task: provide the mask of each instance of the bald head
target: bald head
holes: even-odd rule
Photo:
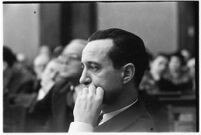
[[[81,58],[82,51],[87,43],[87,41],[82,39],[75,39],[71,41],[64,49],[62,53],[63,55],[75,53],[79,55]]]
[[[87,43],[87,41],[86,40],[78,39],[74,39],[65,47],[60,57],[58,57],[58,59],[61,64],[60,73],[60,77],[63,78],[74,79],[78,81],[78,79],[80,76],[82,71],[81,62],[81,58],[82,52]]]

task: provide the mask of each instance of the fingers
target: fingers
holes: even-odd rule
[[[99,86],[96,90],[96,94],[97,98],[103,98],[104,94],[104,90],[100,87]]]
[[[85,87],[82,91],[82,95],[84,96],[88,94],[88,89],[86,88]]]
[[[74,117],[74,121],[83,122],[87,123],[91,125],[95,125],[97,122],[98,116],[99,116],[103,98],[103,89],[99,87],[97,89],[94,85],[90,85],[89,88],[83,88],[81,92],[79,93],[75,103],[74,112],[73,110]]]
[[[92,83],[89,87],[88,92],[89,92],[89,96],[92,96],[96,94],[96,89],[94,85]]]
[[[90,88],[83,88],[82,93],[81,91],[81,95],[86,96],[88,95],[90,98],[90,96],[94,96],[98,98],[98,99],[103,97],[104,93],[104,92],[103,88],[99,87],[96,88],[92,83],[89,87]]]
[[[96,100],[98,104],[101,104],[103,99],[104,93],[104,92],[103,88],[99,87],[96,88],[94,85],[90,85],[89,88],[86,88],[86,87],[82,89],[78,94],[77,92],[77,96],[78,100],[79,98],[83,100],[87,100],[85,101],[90,100],[88,101],[92,100]]]

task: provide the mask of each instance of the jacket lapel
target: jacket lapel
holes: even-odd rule
[[[139,118],[139,115],[143,115],[145,111],[145,110],[139,101],[133,105],[126,110],[115,116],[109,120],[104,123],[100,125],[95,128],[95,132],[117,132],[124,131],[125,127],[126,128],[133,123]]]

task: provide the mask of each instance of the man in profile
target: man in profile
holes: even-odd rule
[[[81,57],[82,51],[88,41],[81,39],[74,39],[65,47],[61,54],[58,58],[52,59],[46,68],[43,74],[41,85],[45,88],[40,89],[37,95],[37,99],[29,110],[27,132],[64,132],[68,131],[68,128],[71,121],[73,121],[73,112],[74,100],[73,98],[75,90],[79,85],[79,79],[81,75],[82,71],[81,62]]]
[[[141,38],[129,32],[119,29],[114,28],[95,32],[89,39],[87,44],[83,51],[81,60],[83,65],[83,69],[82,74],[80,79],[80,83],[84,84],[86,87],[80,91],[77,97],[74,109],[74,122],[71,123],[69,130],[69,132],[149,132],[154,130],[154,125],[150,116],[144,107],[138,95],[138,87],[144,73],[144,72],[148,65],[148,60],[147,55],[144,44]],[[101,114],[103,114],[103,117],[101,121],[99,121]]]
[[[60,63],[59,73],[59,77],[57,81],[58,82],[52,90],[53,91],[52,98],[52,124],[51,131],[56,132],[64,132],[68,131],[68,128],[70,124],[73,120],[73,115],[74,99],[75,89],[76,89],[80,86],[79,81],[82,72],[81,61],[81,57],[82,51],[86,45],[87,41],[82,39],[74,39],[65,47],[60,56],[59,56],[57,61]]]

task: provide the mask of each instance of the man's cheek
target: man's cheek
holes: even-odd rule
[[[107,99],[105,89],[104,92],[103,100],[102,104],[106,104],[107,103]]]

